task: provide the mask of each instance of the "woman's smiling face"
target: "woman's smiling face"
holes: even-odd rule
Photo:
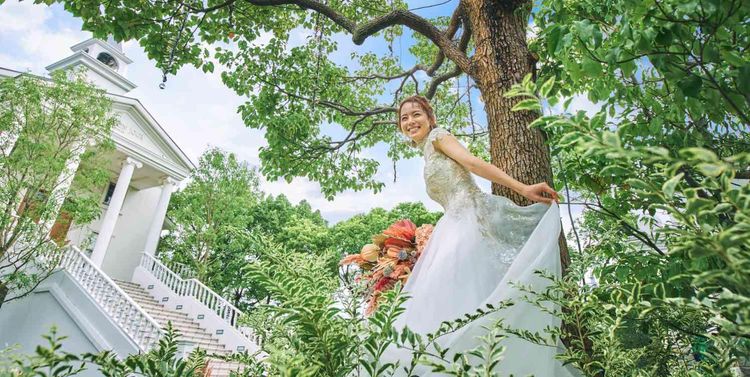
[[[403,103],[400,112],[399,124],[402,132],[415,142],[418,142],[428,135],[434,122],[423,108],[416,102],[410,102]]]

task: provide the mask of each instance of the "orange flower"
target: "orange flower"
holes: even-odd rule
[[[339,263],[339,265],[345,265],[356,264],[360,265],[366,263],[367,261],[362,258],[359,254],[354,254],[344,257]]]
[[[393,272],[391,275],[393,278],[402,280],[403,283],[405,283],[407,279],[411,272],[411,268],[406,264],[400,264],[395,267]]]
[[[393,289],[396,282],[406,283],[419,256],[426,244],[432,232],[432,225],[424,225],[418,228],[408,219],[397,221],[380,234],[372,236],[372,244],[364,245],[360,253],[347,256],[341,260],[340,265],[357,264],[363,271],[355,279],[366,284],[368,289],[366,315],[370,315],[377,307],[381,293]]]
[[[398,262],[397,260],[389,257],[381,257],[378,261],[374,271],[381,272],[384,277],[390,277],[396,266]]]
[[[388,236],[382,234],[379,234],[372,236],[373,245],[374,244],[380,248],[382,248],[384,247],[384,243]]]
[[[415,224],[408,219],[404,219],[396,222],[383,232],[384,235],[395,238],[410,242],[414,239],[416,228]]]
[[[384,244],[386,249],[387,249],[391,247],[395,247],[400,249],[403,248],[407,248],[412,246],[412,242],[411,241],[393,237],[390,237],[385,240]]]

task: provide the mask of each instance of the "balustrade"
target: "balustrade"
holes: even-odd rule
[[[141,266],[151,273],[155,277],[178,295],[193,297],[211,310],[217,315],[232,326],[240,330],[243,334],[247,335],[238,325],[238,321],[243,313],[237,308],[225,299],[196,279],[184,279],[155,258],[148,254],[144,253],[141,259]]]
[[[96,266],[81,251],[74,247],[65,248],[65,254],[60,262],[60,267],[65,269],[89,294],[100,308],[121,328],[142,351],[147,351],[157,344],[163,333],[159,324],[124,292],[120,287]]]

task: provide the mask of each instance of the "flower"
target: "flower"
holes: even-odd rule
[[[416,227],[414,223],[407,219],[405,219],[396,222],[383,232],[383,235],[404,240],[411,242],[413,241],[415,235]]]
[[[374,244],[368,244],[364,246],[363,245],[360,255],[363,259],[369,262],[376,262],[379,256],[380,252],[380,247]]]
[[[358,254],[352,254],[354,255],[349,255],[343,258],[339,263],[339,265],[361,264],[365,263],[366,261]]]
[[[415,239],[417,255],[421,255],[422,252],[426,246],[429,239],[434,229],[434,226],[430,224],[425,224],[416,229],[415,234]]]
[[[372,236],[372,243],[364,245],[359,253],[347,256],[341,260],[340,265],[356,264],[364,271],[354,280],[365,284],[367,288],[367,295],[366,299],[367,305],[365,314],[369,316],[377,307],[381,293],[394,288],[396,282],[406,283],[416,262],[425,246],[432,232],[432,225],[427,224],[417,228],[413,222],[407,219],[403,219],[394,223],[381,233],[376,235]]]

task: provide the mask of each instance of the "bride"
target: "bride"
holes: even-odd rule
[[[518,283],[537,289],[543,288],[549,282],[535,274],[535,270],[545,270],[558,276],[561,270],[558,243],[560,222],[557,193],[545,183],[526,185],[514,179],[498,168],[474,156],[447,131],[436,126],[436,119],[432,107],[424,97],[414,96],[404,99],[398,109],[399,130],[410,138],[413,145],[421,149],[425,159],[424,174],[428,195],[444,208],[444,215],[437,224],[403,291],[410,297],[404,305],[405,311],[398,319],[396,327],[408,326],[412,331],[423,334],[436,331],[441,322],[459,318],[489,304],[495,305],[504,300],[514,300],[514,305],[477,320],[460,330],[439,338],[439,345],[454,352],[465,351],[480,345],[478,337],[487,334],[487,329],[500,319],[507,327],[541,332],[547,327],[559,326],[559,320],[522,300],[523,294],[510,283]],[[494,370],[494,375],[509,376],[565,376],[570,375],[554,357],[558,350],[554,347],[542,346],[510,336],[500,343],[505,346],[503,359]],[[471,173],[508,187],[536,203],[522,208],[503,196],[495,196],[482,192],[475,183]],[[412,353],[407,349],[392,347],[387,350],[381,363],[399,361],[400,374],[410,363]],[[415,375],[431,375],[430,368],[421,365]]]

